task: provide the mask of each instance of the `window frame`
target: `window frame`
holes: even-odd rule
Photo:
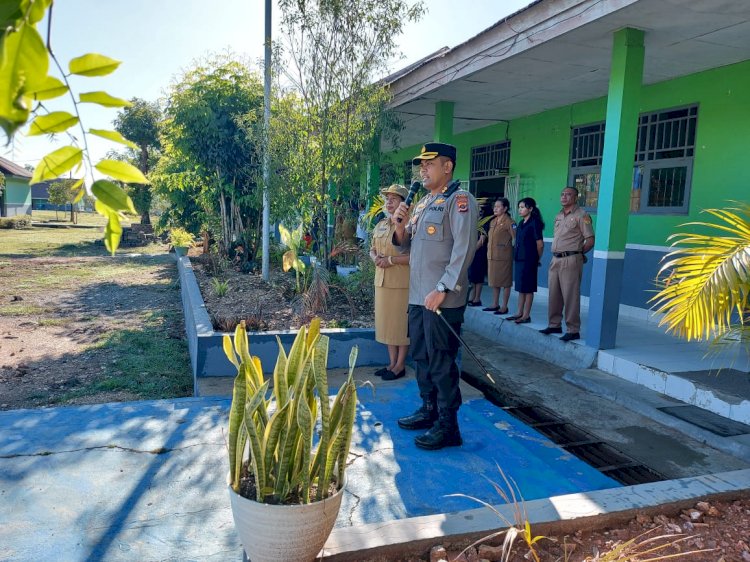
[[[647,178],[645,185],[641,184],[638,210],[629,210],[629,214],[674,215],[689,215],[690,202],[692,191],[692,179],[695,156],[695,142],[698,132],[698,116],[701,110],[698,103],[639,113],[636,137],[636,143],[633,149],[633,170],[640,168],[642,172],[641,178]],[[648,159],[648,155],[651,149],[647,147],[639,151],[638,145],[642,129],[645,129],[645,137],[650,143],[649,127],[656,126],[662,122],[658,116],[668,113],[683,110],[688,110],[686,130],[690,130],[690,119],[696,120],[692,131],[693,137],[693,144],[687,144],[687,138],[682,150],[691,154],[680,157],[657,159]],[[650,182],[652,171],[663,168],[681,167],[686,167],[685,190],[682,206],[675,206],[661,207],[648,205],[649,195],[651,187]],[[601,137],[605,134],[606,120],[582,124],[571,127],[568,167],[568,185],[573,185],[573,180],[576,175],[595,173],[601,174],[602,165],[593,165],[573,167],[574,157],[574,142],[576,131],[583,128],[601,126]],[[580,205],[590,213],[596,214],[601,193],[597,197],[597,207]],[[637,161],[638,153],[645,153],[645,159]],[[602,137],[601,148],[603,157],[604,142]],[[636,188],[634,183],[631,187],[631,202],[632,192]],[[651,118],[656,115],[656,119]]]

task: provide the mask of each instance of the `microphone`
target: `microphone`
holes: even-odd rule
[[[422,186],[421,182],[415,181],[411,185],[407,197],[404,202],[408,208],[411,204],[414,197],[419,190]],[[402,219],[398,217],[397,222],[401,223]]]

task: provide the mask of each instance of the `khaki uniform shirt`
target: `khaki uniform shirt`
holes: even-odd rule
[[[571,251],[582,251],[583,247],[583,243],[586,238],[593,237],[594,233],[590,216],[585,210],[576,205],[566,214],[563,209],[555,216],[554,223],[554,230],[552,246],[552,252],[557,253]]]
[[[374,286],[381,287],[399,289],[405,289],[409,287],[409,265],[405,264],[395,264],[388,268],[375,267],[375,273]],[[396,256],[401,255],[399,248],[393,245],[392,241],[395,227],[387,217],[376,225],[373,231],[372,245],[378,255],[387,256]]]
[[[468,290],[468,269],[475,253],[478,210],[474,197],[466,191],[458,189],[446,197],[445,192],[449,192],[449,187],[435,197],[428,193],[418,203],[406,228],[406,233],[401,249],[402,253],[407,253],[410,249],[410,269],[409,304],[424,306],[425,297],[442,281],[449,290],[441,308],[459,308],[466,305]]]

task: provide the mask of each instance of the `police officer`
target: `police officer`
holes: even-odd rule
[[[402,202],[394,213],[396,224],[393,241],[404,252],[411,250],[408,320],[412,356],[416,365],[416,377],[423,404],[414,414],[398,419],[399,426],[405,429],[430,429],[424,434],[415,438],[417,447],[427,449],[440,449],[447,446],[460,446],[462,442],[457,420],[457,412],[461,402],[459,386],[460,375],[456,362],[459,343],[444,321],[459,333],[467,300],[468,286],[468,269],[474,254],[477,217],[477,205],[472,195],[460,188],[460,182],[453,180],[456,157],[456,147],[443,143],[426,143],[418,156],[413,159],[413,165],[419,165],[423,184],[428,193],[422,198],[407,223],[407,206]]]
[[[543,334],[563,333],[561,325],[564,309],[566,332],[560,339],[564,341],[580,340],[580,287],[585,254],[593,247],[595,241],[591,218],[586,211],[577,205],[578,191],[575,187],[568,186],[562,190],[560,198],[562,209],[555,217],[552,247],[552,261],[549,268],[548,281],[549,292],[548,311],[548,326],[539,331]]]

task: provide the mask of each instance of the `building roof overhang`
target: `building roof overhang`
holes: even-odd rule
[[[614,32],[626,27],[644,30],[645,55],[643,81],[646,85],[750,59],[750,3],[745,0],[538,0],[454,48],[441,51],[395,74],[390,86],[393,97],[391,105],[405,125],[399,144],[403,146],[421,143],[433,137],[435,102],[454,101],[454,135],[490,125],[607,95]]]

